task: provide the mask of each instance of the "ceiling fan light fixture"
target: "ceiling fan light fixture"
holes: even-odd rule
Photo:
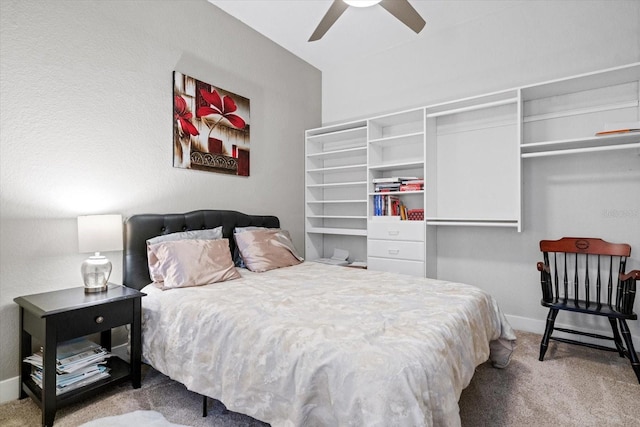
[[[369,7],[377,4],[381,2],[381,0],[343,0],[344,2],[350,6],[357,7]]]

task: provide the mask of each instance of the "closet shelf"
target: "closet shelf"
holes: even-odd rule
[[[324,219],[349,219],[358,220],[367,219],[367,215],[356,216],[358,215],[307,215],[307,218]]]
[[[359,229],[339,228],[317,227],[307,227],[307,233],[316,234],[329,234],[338,235],[361,236],[367,236],[367,229]]]
[[[422,168],[425,162],[419,161],[413,161],[409,162],[400,162],[391,164],[377,165],[371,165],[368,170],[374,171],[397,170],[417,168]]]
[[[569,154],[573,154],[602,151],[607,151],[625,149],[630,149],[640,147],[640,132],[630,132],[620,134],[601,136],[590,136],[590,137],[528,143],[521,145],[521,158],[527,158]]]
[[[369,194],[370,196],[381,195],[409,195],[416,194],[416,195],[420,194],[424,194],[424,190],[418,190],[416,191],[397,191],[377,192],[370,192]]]
[[[334,172],[338,172],[356,170],[366,170],[366,164],[357,164],[353,165],[339,166],[322,168],[312,169],[308,169],[306,173],[317,173]]]
[[[308,199],[307,204],[332,204],[353,203],[366,203],[367,201],[368,200],[357,199],[354,199],[350,200],[319,200],[315,201],[309,200]]]
[[[312,159],[316,159],[341,158],[348,154],[356,153],[360,152],[365,155],[367,149],[366,146],[359,146],[357,147],[335,150],[321,152],[309,154],[308,153],[307,158]]]
[[[391,136],[372,139],[368,142],[371,144],[376,144],[395,143],[399,141],[407,139],[414,138],[419,142],[423,142],[424,132],[414,132],[410,133],[402,134]]]
[[[426,118],[433,118],[450,115],[473,111],[491,108],[515,103],[519,101],[517,97],[512,97],[514,98],[510,98],[499,100],[483,103],[457,108],[446,110],[427,113]]]
[[[349,181],[347,182],[326,183],[322,184],[311,184],[307,185],[307,188],[328,188],[349,187],[365,185],[368,183],[365,181]]]
[[[365,139],[367,128],[366,122],[357,122],[355,126],[350,123],[324,128],[314,129],[307,131],[307,142],[314,143],[326,143],[347,141],[351,139]]]
[[[446,226],[474,226],[497,227],[507,227],[520,228],[519,220],[515,219],[511,220],[503,219],[484,219],[467,218],[463,219],[459,218],[450,218],[428,217],[426,219],[427,225]]]

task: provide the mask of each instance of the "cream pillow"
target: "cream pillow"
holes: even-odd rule
[[[149,257],[149,272],[155,286],[161,289],[179,288],[204,285],[239,278],[240,276],[233,263],[229,249],[228,239],[209,240],[189,239],[187,240],[167,241],[148,245]]]
[[[233,234],[241,256],[247,268],[252,271],[257,272],[262,272],[277,268],[295,265],[303,261],[303,258],[298,255],[287,231],[279,229],[259,229]]]
[[[239,249],[236,244],[233,252],[233,256],[234,266],[242,268],[247,268],[240,254]],[[237,233],[241,233],[249,231],[260,230],[268,230],[271,228],[256,226],[248,226],[244,227],[234,227],[234,235]],[[276,229],[279,230],[279,228]]]

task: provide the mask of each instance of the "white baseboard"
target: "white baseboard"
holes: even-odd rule
[[[6,380],[0,381],[0,403],[9,402],[7,401],[15,400],[19,398],[19,378],[18,376],[11,378]]]

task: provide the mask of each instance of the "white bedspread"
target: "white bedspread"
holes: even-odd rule
[[[200,287],[161,291],[149,285],[143,291],[143,358],[157,370],[186,385],[189,390],[218,399],[231,410],[249,415],[276,426],[459,426],[458,400],[462,390],[469,384],[476,366],[489,359],[490,341],[500,339],[509,346],[515,335],[491,296],[474,286],[401,275],[305,262],[299,265],[257,274],[241,268],[241,279]]]

